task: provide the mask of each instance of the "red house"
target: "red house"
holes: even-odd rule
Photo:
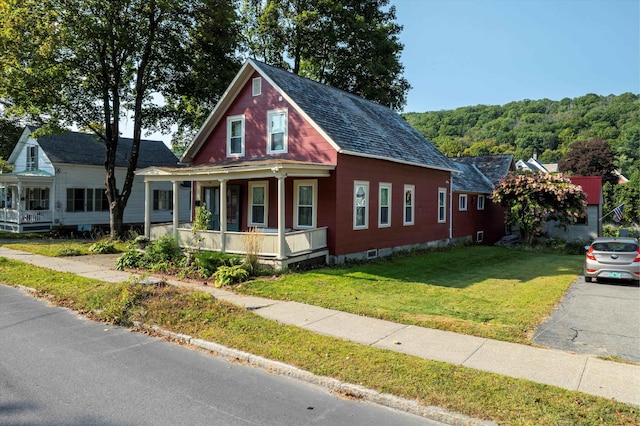
[[[201,205],[211,212],[210,230],[199,233],[198,245],[206,249],[240,253],[247,249],[245,236],[248,232],[259,235],[260,243],[259,253],[262,259],[282,268],[305,261],[340,262],[352,258],[371,258],[389,254],[394,251],[449,243],[459,233],[453,231],[451,211],[452,172],[459,173],[458,167],[394,111],[356,96],[253,60],[247,60],[181,158],[184,168],[151,167],[137,172],[146,182],[147,201],[155,182],[171,180],[176,187],[183,181],[192,182],[192,207]],[[145,221],[145,233],[152,238],[173,232],[183,246],[197,245],[187,223],[179,223],[176,214],[172,224],[154,225]],[[178,199],[172,205],[177,209]]]
[[[509,154],[489,155],[473,157],[464,157],[452,158],[461,172],[453,174],[452,222],[454,239],[467,239],[476,243],[493,244],[500,240],[507,232],[505,225],[506,214],[503,207],[491,201],[490,196],[497,184],[508,172],[516,170],[513,155]]]

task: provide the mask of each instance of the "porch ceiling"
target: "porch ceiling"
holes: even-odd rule
[[[219,163],[212,165],[204,165],[180,167],[150,167],[138,170],[134,173],[144,177],[145,181],[162,181],[173,180],[196,181],[208,181],[214,179],[242,179],[263,178],[280,176],[295,177],[329,177],[331,171],[335,169],[335,165],[312,163],[290,160],[262,160],[258,161],[246,161]]]

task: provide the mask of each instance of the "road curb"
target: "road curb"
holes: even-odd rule
[[[191,336],[170,331],[154,325],[151,326],[134,321],[133,325],[137,328],[150,331],[160,336],[205,350],[210,351],[216,354],[271,373],[290,377],[323,387],[333,391],[376,404],[454,426],[485,426],[496,425],[492,422],[480,420],[445,410],[439,407],[421,405],[415,401],[380,392],[355,384],[343,382],[337,379],[317,375],[290,365],[235,349],[213,342],[195,338]]]

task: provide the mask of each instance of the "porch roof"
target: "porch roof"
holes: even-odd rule
[[[149,167],[135,171],[136,175],[144,176],[145,181],[162,181],[173,180],[196,181],[205,181],[217,179],[246,179],[282,176],[293,177],[329,177],[331,171],[335,169],[335,165],[304,162],[284,159],[267,159],[269,160],[241,161],[234,161],[212,164],[182,167]]]
[[[0,173],[0,183],[14,183],[19,181],[28,182],[32,180],[42,181],[44,179],[48,181],[53,179],[53,175],[47,171],[39,170],[24,170],[24,171],[5,173]]]

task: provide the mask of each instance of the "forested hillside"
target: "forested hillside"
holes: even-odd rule
[[[543,163],[555,163],[559,161],[573,142],[595,138],[601,138],[609,142],[615,156],[615,165],[627,176],[640,168],[640,94],[625,93],[621,95],[600,96],[593,94],[571,99],[566,98],[556,102],[548,99],[515,101],[502,106],[489,106],[483,105],[464,107],[452,110],[418,113],[406,113],[402,116],[415,128],[435,144],[448,156],[511,153],[518,159],[528,159],[535,153]]]

